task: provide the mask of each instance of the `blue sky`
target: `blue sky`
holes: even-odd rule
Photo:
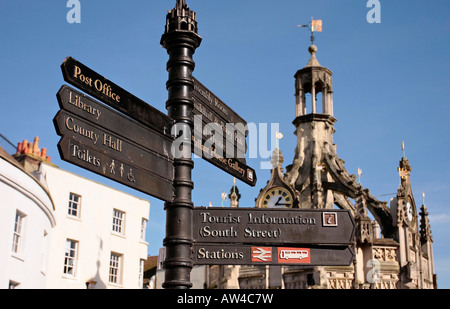
[[[423,1],[413,0],[381,1],[381,23],[367,23],[367,0],[290,0],[270,1],[266,0],[222,1],[187,0],[188,5],[198,14],[199,33],[204,40],[194,56],[196,63],[194,76],[250,123],[278,123],[284,137],[279,143],[287,165],[292,163],[296,142],[292,121],[295,117],[294,76],[308,61],[309,31],[296,25],[309,23],[312,17],[323,20],[323,32],[316,35],[318,61],[333,72],[335,127],[334,139],[338,154],[351,174],[356,174],[358,166],[364,171],[360,182],[375,196],[387,201],[396,193],[399,182],[397,167],[402,155],[401,144],[405,140],[406,154],[412,166],[411,181],[417,205],[422,205],[422,190],[426,193],[426,202],[430,215],[439,288],[450,288],[450,212],[446,198],[450,187],[450,167],[446,165],[450,148],[448,120],[450,109],[448,90],[450,43],[450,2],[443,0]],[[40,136],[40,146],[47,148],[53,162],[62,168],[149,200],[151,208],[147,239],[150,243],[149,254],[156,255],[164,237],[165,217],[163,202],[61,161],[56,146],[59,139],[51,122],[59,109],[55,94],[64,83],[59,66],[66,56],[72,56],[164,113],[167,94],[165,87],[167,54],[160,44],[167,10],[174,6],[175,1],[131,1],[81,0],[81,24],[69,24],[66,19],[67,9],[65,0],[33,1],[0,0],[0,107],[0,132],[14,143]],[[229,191],[234,182],[232,177],[201,159],[195,159],[193,200],[196,206],[221,205],[221,191]],[[246,160],[257,171],[258,183],[252,188],[238,181],[242,207],[253,207],[255,199],[269,178],[269,171],[259,169],[261,162],[268,159],[259,157]],[[15,151],[3,142],[2,146],[10,152]]]

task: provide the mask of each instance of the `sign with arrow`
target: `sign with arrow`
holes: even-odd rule
[[[297,245],[340,245],[347,246],[353,243],[353,238],[355,231],[355,223],[349,211],[333,209],[325,210],[301,209],[273,209],[251,208],[235,208],[197,207],[193,209],[193,233],[194,241],[200,243],[246,244],[274,246]]]
[[[281,246],[277,247],[252,245],[228,245],[200,244],[196,243],[193,247],[193,261],[194,265],[290,265],[313,266],[350,266],[354,258],[354,251],[349,247],[315,246],[289,247]]]

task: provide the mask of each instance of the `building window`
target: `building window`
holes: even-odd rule
[[[122,257],[124,257],[120,254],[111,252],[110,260],[109,281],[110,283],[121,284],[121,277]]]
[[[48,266],[49,245],[49,236],[47,231],[45,229],[43,232],[43,244],[41,250],[41,272],[44,274],[46,274]]]
[[[13,236],[12,251],[15,254],[21,254],[23,242],[24,232],[24,227],[25,215],[19,211],[17,210],[16,212],[14,230]]]
[[[141,240],[144,241],[145,241],[147,221],[145,218],[142,218],[141,225]]]
[[[125,219],[125,213],[119,210],[115,209],[113,211],[113,218],[112,231],[123,235],[125,231],[124,225]]]
[[[70,193],[69,200],[68,211],[68,215],[75,217],[80,218],[81,204],[81,196],[73,193]]]
[[[76,273],[77,262],[78,250],[78,242],[76,241],[67,239],[66,242],[65,256],[64,263],[64,274],[68,276],[75,277]]]
[[[144,271],[144,266],[145,260],[141,259],[139,265],[139,279],[138,284],[139,288],[143,288]]]

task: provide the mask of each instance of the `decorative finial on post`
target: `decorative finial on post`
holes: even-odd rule
[[[196,13],[189,9],[188,5],[186,4],[186,0],[177,0],[176,4],[174,8],[168,12],[166,19],[165,34],[167,34],[171,32],[183,30],[184,31],[190,31],[196,34],[198,33],[198,30],[196,18]]]
[[[361,183],[362,169],[359,167],[358,166],[357,172],[358,176],[357,181],[358,184],[362,184]]]

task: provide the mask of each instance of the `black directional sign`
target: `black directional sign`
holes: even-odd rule
[[[224,243],[270,245],[279,246],[306,244],[311,245],[349,245],[353,243],[353,239],[355,227],[354,221],[349,211],[332,209],[328,210],[284,209],[238,208],[216,208],[196,207],[193,211],[193,233],[194,241],[198,243],[211,243],[215,244]]]
[[[174,171],[171,147],[173,138],[162,130],[158,130],[135,121],[120,113],[67,86],[62,86],[57,96],[61,109],[54,119],[56,131],[62,138],[58,146],[62,159],[69,162],[148,194],[166,201],[171,201],[173,197],[173,185]]]
[[[143,125],[81,93],[66,85],[63,85],[57,94],[57,98],[61,109],[65,110],[92,123],[105,129],[113,132],[117,135],[123,138],[133,142],[168,159],[172,159],[171,149],[173,138],[171,135],[161,133],[160,130],[156,130]]]
[[[194,154],[197,151],[202,151],[202,158],[208,162],[221,169],[240,180],[252,186],[256,185],[257,178],[256,177],[256,173],[254,169],[247,165],[237,158],[227,158],[221,155],[215,151],[214,147],[208,147],[203,143],[201,138],[197,138],[194,136],[192,136],[192,141],[193,147],[197,150],[193,150]]]
[[[170,181],[173,180],[173,161],[154,152],[141,147],[133,142],[119,136],[115,133],[97,126],[69,112],[62,110],[56,115],[54,120],[57,133],[61,136],[68,136],[75,140],[79,141],[86,145],[90,145],[90,147],[128,163],[166,179]]]
[[[248,132],[246,121],[235,112],[193,76],[194,84],[193,96],[194,102],[194,133],[209,137],[206,131],[215,131],[214,137],[219,133],[223,140],[219,141],[223,146],[222,148],[224,157],[232,157],[240,159],[241,162],[245,164],[245,154],[247,150],[246,139]]]
[[[193,76],[194,84],[193,96],[194,98],[194,109],[196,113],[205,117],[209,122],[213,122],[225,125],[226,123],[241,124],[246,127],[247,122],[214,94],[206,87]],[[238,132],[247,136],[248,132],[242,131]]]
[[[354,258],[354,251],[349,247],[328,247],[318,246],[314,247],[308,246],[304,247],[296,246],[281,246],[277,247],[252,245],[230,245],[198,244],[194,244],[193,249],[193,263],[196,265],[290,265],[313,266],[350,266]]]
[[[168,132],[170,135],[170,130],[172,126],[173,122],[168,116],[153,107],[122,88],[73,58],[68,56],[61,65],[61,69],[63,74],[64,80],[69,83],[82,90],[110,106],[147,126],[163,133]]]
[[[63,136],[58,145],[58,149],[63,160],[71,163],[95,173],[103,176],[160,199],[167,201],[173,200],[173,189],[172,182],[133,165],[127,161],[105,153],[96,149],[89,144],[85,144],[70,137]]]
[[[240,180],[252,186],[256,185],[256,174],[254,169],[246,165],[244,155],[246,150],[245,139],[246,132],[239,130],[234,130],[222,124],[231,123],[236,124],[241,123],[245,125],[245,121],[230,108],[194,78],[195,84],[195,89],[193,93],[195,104],[199,109],[193,113],[203,117],[201,126],[208,124],[211,119],[221,125],[224,142],[223,150],[214,145],[204,144],[209,138],[202,135],[203,131],[192,132],[192,152],[197,154],[212,164]],[[117,85],[80,62],[71,57],[67,57],[61,65],[64,80],[147,127],[163,135],[169,135],[174,122],[171,118]],[[72,90],[60,89],[60,97],[65,93],[66,101],[74,99],[73,95],[81,95]],[[233,140],[233,157],[227,157],[226,139]],[[150,136],[146,139],[155,145],[162,139],[153,139]],[[171,149],[163,145],[162,156]],[[120,132],[124,132],[126,127],[121,127]],[[134,134],[132,130],[127,130],[129,134]],[[91,118],[97,116],[92,113]],[[88,100],[85,95],[83,100]]]
[[[194,102],[194,131],[192,137],[193,145],[192,149],[193,153],[201,157],[210,163],[221,169],[240,180],[254,187],[257,180],[255,170],[246,164],[245,155],[247,150],[246,137],[248,133],[246,121],[195,78],[193,76],[194,84],[193,96]],[[215,133],[219,132],[219,135],[210,134],[210,135],[205,134],[205,127]]]

